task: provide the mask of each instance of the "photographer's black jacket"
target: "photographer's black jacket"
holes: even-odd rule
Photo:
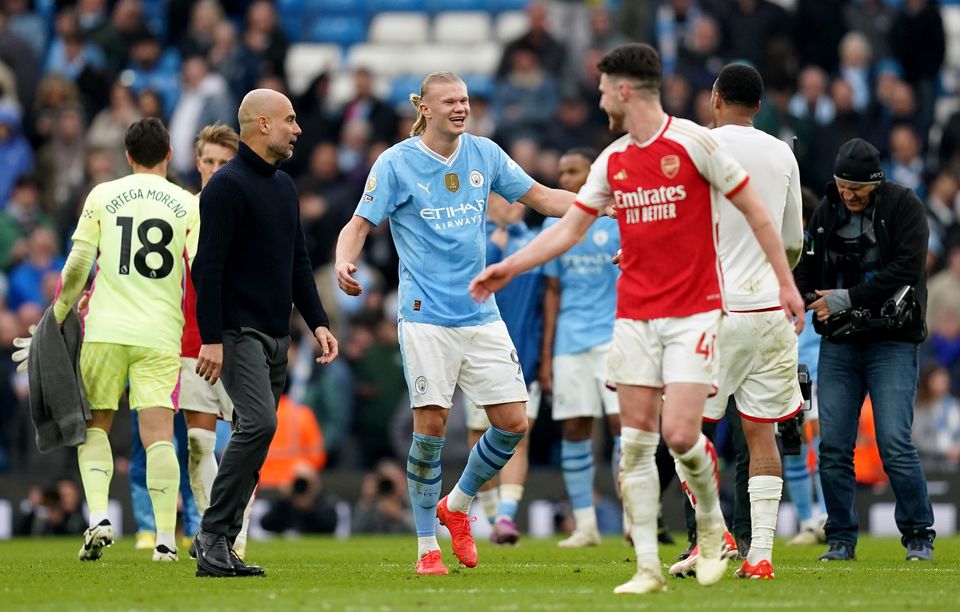
[[[872,194],[875,203],[874,228],[881,259],[881,269],[869,280],[848,288],[853,308],[868,308],[874,317],[879,317],[882,304],[904,285],[913,286],[918,309],[910,322],[900,329],[879,329],[871,330],[852,340],[863,342],[890,341],[922,342],[926,336],[925,314],[926,308],[926,284],[925,263],[927,254],[929,227],[923,203],[910,189],[890,182],[884,182]],[[831,182],[827,189],[827,194],[813,214],[808,226],[804,254],[794,272],[797,285],[802,295],[817,289],[835,289],[833,270],[828,270],[827,247],[828,240],[837,228],[839,217],[838,212],[844,205],[835,184]]]

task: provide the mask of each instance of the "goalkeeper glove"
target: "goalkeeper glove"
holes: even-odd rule
[[[30,336],[25,338],[18,337],[13,340],[13,345],[20,349],[12,354],[12,360],[18,364],[16,370],[22,373],[27,371],[28,367],[28,363],[29,353],[32,342],[33,336],[36,330],[36,325],[31,325],[28,329]]]

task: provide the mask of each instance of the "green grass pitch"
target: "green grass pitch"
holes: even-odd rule
[[[182,550],[179,563],[153,563],[149,551],[135,551],[129,537],[106,549],[102,561],[80,563],[76,557],[82,538],[17,540],[0,543],[0,610],[190,609],[195,610],[516,610],[699,609],[761,609],[826,610],[847,607],[869,610],[885,609],[960,610],[960,537],[938,539],[933,563],[904,562],[904,550],[896,539],[861,538],[856,562],[826,564],[815,560],[824,547],[788,548],[779,542],[775,551],[776,581],[760,582],[734,579],[732,562],[723,582],[705,589],[692,580],[668,579],[669,592],[646,596],[615,596],[611,589],[633,575],[633,552],[617,538],[608,537],[600,547],[577,550],[558,550],[555,540],[523,540],[517,548],[502,548],[478,541],[480,565],[472,570],[456,565],[448,541],[441,541],[449,577],[416,577],[413,572],[415,537],[355,537],[344,542],[325,537],[250,543],[248,559],[267,567],[266,578],[226,579],[194,578],[195,565]],[[664,564],[672,563],[681,546],[660,547]]]

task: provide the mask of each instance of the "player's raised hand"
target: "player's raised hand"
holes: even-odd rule
[[[781,286],[780,295],[780,300],[786,316],[794,325],[795,329],[795,333],[800,334],[805,326],[805,304],[796,286],[791,283],[789,286]]]
[[[335,268],[337,275],[338,286],[346,295],[356,296],[362,294],[362,288],[359,282],[352,275],[357,272],[357,268],[353,263],[347,262],[337,263]]]
[[[485,302],[494,292],[498,291],[509,283],[514,274],[504,262],[499,262],[486,268],[471,281],[469,289],[472,298],[478,302]]]
[[[314,331],[314,335],[321,349],[321,356],[316,358],[316,362],[320,364],[327,364],[333,361],[338,355],[338,342],[327,327],[319,327]]]
[[[217,344],[203,344],[200,349],[197,360],[196,373],[212,385],[214,385],[220,377],[222,369],[223,357],[223,343]]]

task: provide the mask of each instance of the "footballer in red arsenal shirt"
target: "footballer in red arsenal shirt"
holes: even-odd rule
[[[518,274],[558,256],[576,244],[603,209],[616,206],[622,246],[617,315],[608,364],[608,380],[616,385],[621,409],[621,491],[631,526],[638,567],[633,577],[613,590],[618,594],[648,594],[667,589],[657,548],[656,529],[660,489],[654,455],[662,435],[693,495],[700,501],[696,509],[699,552],[695,570],[698,582],[706,587],[722,579],[727,566],[723,516],[717,511],[716,452],[701,431],[704,403],[715,386],[717,354],[714,346],[723,313],[721,270],[717,253],[717,204],[723,194],[743,215],[777,276],[784,313],[801,330],[805,308],[794,282],[779,233],[741,166],[733,160],[702,126],[666,115],[660,103],[662,68],[657,51],[647,44],[626,44],[608,52],[599,63],[601,107],[608,116],[611,131],[627,133],[605,150],[594,164],[576,202],[559,221],[518,252],[481,272],[469,286],[474,299],[482,302]]]

